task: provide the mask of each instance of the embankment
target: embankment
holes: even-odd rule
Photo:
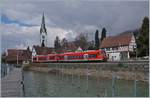
[[[24,66],[24,70],[30,70],[40,72],[52,73],[56,73],[58,72],[62,74],[75,75],[82,75],[80,76],[88,75],[94,77],[101,78],[99,77],[108,78],[112,78],[112,76],[116,76],[118,79],[133,80],[143,81],[148,82],[149,76],[149,65],[147,64],[138,64],[140,63],[135,64],[125,63],[127,64],[119,63],[86,63],[46,63],[48,64],[44,63],[39,64],[37,63],[32,63]]]

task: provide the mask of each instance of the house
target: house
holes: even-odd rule
[[[28,48],[27,50],[21,49],[7,49],[6,56],[6,62],[8,63],[21,64],[25,61],[30,61],[31,59],[31,52]]]
[[[74,52],[83,52],[82,48],[81,47],[77,47],[79,48]]]
[[[129,53],[134,51],[136,47],[136,43],[135,38],[132,32],[126,32],[119,34],[119,35],[107,37],[103,40],[100,46],[100,48],[105,50],[108,56],[108,59],[112,61],[117,61],[126,59],[130,59],[130,55]]]

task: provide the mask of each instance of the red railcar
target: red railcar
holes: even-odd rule
[[[105,51],[103,50],[89,50],[91,51],[77,52],[69,52],[61,54],[54,54],[42,55],[38,55],[33,57],[33,62],[75,62],[86,61],[84,62],[89,61],[107,61],[107,57]]]

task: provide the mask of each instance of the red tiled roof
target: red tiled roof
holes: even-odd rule
[[[64,53],[68,51],[64,49],[63,49],[55,49],[55,52],[58,53]]]
[[[56,49],[52,47],[44,47],[36,46],[34,45],[33,47],[35,50],[38,56],[39,55],[45,55],[55,53],[64,53],[68,51],[73,51],[77,50],[78,47],[75,45],[74,41],[70,42],[68,42],[67,45],[66,49]]]
[[[133,34],[129,32],[125,32],[123,33],[122,33],[116,36],[111,36],[104,39],[101,44],[100,48],[104,48],[115,47],[122,45],[122,46],[127,45],[129,45],[131,39],[133,35]]]
[[[48,47],[43,47],[37,46],[33,46],[33,47],[35,50],[38,56],[39,55],[43,55],[52,54],[50,53],[54,52],[54,48]]]

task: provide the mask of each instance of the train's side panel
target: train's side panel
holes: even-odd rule
[[[65,53],[63,54],[52,54],[44,55],[34,56],[33,58],[33,62],[51,62],[66,61],[64,62],[73,61],[107,61],[107,57],[105,51],[101,50],[92,50],[94,51],[80,52]]]
[[[47,63],[48,62],[57,62],[58,60],[57,55],[55,54],[51,54],[53,55],[48,55]]]

